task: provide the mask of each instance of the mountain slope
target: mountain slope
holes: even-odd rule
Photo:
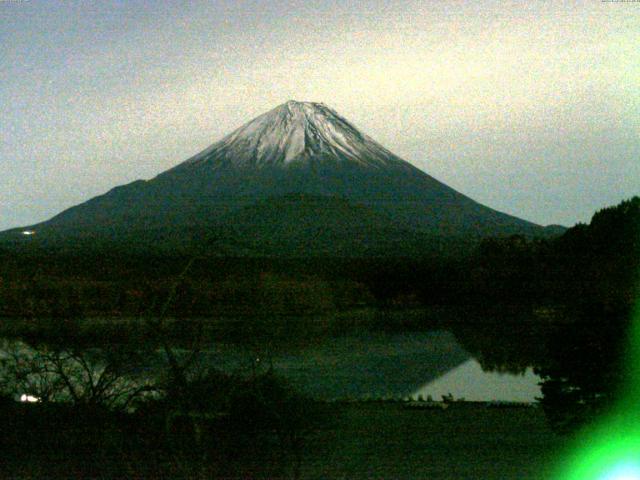
[[[240,238],[244,239],[246,247],[265,255],[312,256],[380,256],[387,255],[406,256],[438,253],[445,248],[440,239],[421,231],[400,228],[389,218],[366,205],[352,203],[339,197],[293,194],[269,198],[235,211],[224,218],[222,222]]]

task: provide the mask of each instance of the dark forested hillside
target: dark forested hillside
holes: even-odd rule
[[[640,198],[635,197],[618,205],[598,211],[593,217],[589,225],[578,225],[568,231],[554,243],[551,251],[557,263],[553,273],[558,284],[561,299],[566,308],[568,323],[558,324],[547,340],[549,356],[538,368],[543,380],[543,404],[553,422],[561,429],[571,429],[607,410],[614,402],[622,384],[626,381],[623,355],[628,344],[634,304],[639,299],[640,249]]]

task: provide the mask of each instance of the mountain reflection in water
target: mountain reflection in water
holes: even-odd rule
[[[337,338],[325,339],[313,345],[284,353],[280,350],[270,354],[268,349],[244,351],[236,346],[219,344],[206,351],[207,362],[227,371],[241,371],[243,360],[252,355],[263,364],[268,363],[297,389],[306,394],[319,399],[348,399],[416,397],[422,394],[425,399],[431,394],[436,401],[442,395],[450,393],[456,398],[464,397],[468,400],[533,401],[541,394],[538,385],[539,378],[529,370],[523,375],[503,374],[482,371],[480,365],[459,343],[453,334],[447,331],[423,331],[399,333],[371,332],[350,332]]]
[[[452,395],[454,399],[464,399],[470,401],[498,401],[521,402],[533,402],[542,395],[538,383],[542,380],[529,368],[522,374],[515,374],[483,371],[480,364],[475,359],[471,359],[431,382],[426,384],[412,393],[411,398],[418,399],[426,399],[430,397],[434,400],[439,400],[446,395]]]

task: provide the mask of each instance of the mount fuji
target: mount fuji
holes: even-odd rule
[[[19,238],[18,232],[28,230],[36,233],[20,241],[40,241],[53,244],[61,240],[87,240],[101,244],[132,241],[150,246],[201,243],[207,238],[208,245],[223,244],[228,251],[276,254],[334,254],[338,255],[381,254],[392,249],[421,249],[455,239],[477,240],[483,237],[522,234],[528,236],[547,236],[548,229],[484,206],[440,182],[397,156],[360,131],[332,109],[320,103],[289,101],[254,119],[203,151],[150,180],[140,180],[113,189],[105,194],[73,207],[40,224],[4,232],[0,238]]]

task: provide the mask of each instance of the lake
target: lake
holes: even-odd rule
[[[246,375],[271,368],[302,393],[320,400],[418,398],[440,400],[443,395],[451,394],[454,398],[475,401],[496,401],[533,402],[540,395],[539,378],[529,370],[523,375],[504,374],[483,371],[478,362],[461,346],[452,333],[443,330],[394,333],[362,329],[316,340],[307,345],[285,348],[264,342],[215,342],[205,346],[200,355],[200,363],[231,373]],[[164,364],[162,352],[156,351],[150,372]],[[5,348],[16,343],[4,341]],[[185,350],[177,350],[182,355],[188,355]],[[16,392],[18,396],[31,392]]]

